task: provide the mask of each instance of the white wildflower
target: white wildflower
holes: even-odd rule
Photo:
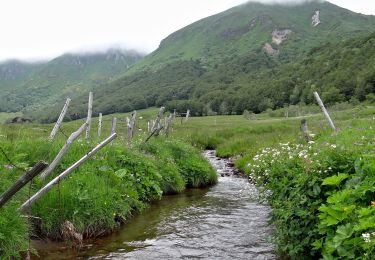
[[[362,237],[366,243],[367,243],[371,242],[370,235],[369,233],[362,233]]]

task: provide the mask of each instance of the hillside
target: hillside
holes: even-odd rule
[[[26,63],[18,61],[10,61],[0,64],[0,111],[4,112],[26,110],[34,109],[40,107],[50,106],[59,101],[67,96],[74,98],[91,89],[104,83],[112,80],[125,71],[133,64],[139,60],[144,55],[131,51],[124,51],[112,49],[105,53],[83,54],[65,54],[47,62],[33,63]]]
[[[43,65],[38,64],[37,73],[25,69],[22,75],[29,80],[17,84],[0,94],[0,111],[14,111],[23,110],[29,115],[43,122],[50,122],[57,118],[66,95],[70,95],[74,98],[66,119],[86,116],[87,91],[94,90],[94,114],[101,112],[105,114],[129,111],[154,106],[166,105],[170,108],[175,107],[181,111],[189,108],[197,115],[215,113],[223,114],[240,113],[245,109],[258,112],[291,104],[312,102],[311,90],[316,89],[323,93],[333,93],[335,97],[327,101],[332,102],[349,100],[355,95],[355,100],[363,101],[368,94],[374,92],[371,83],[374,76],[371,33],[375,31],[375,17],[355,13],[327,2],[312,1],[297,5],[268,5],[252,2],[232,8],[224,12],[205,18],[175,32],[162,41],[158,49],[137,62],[127,70],[129,63],[116,63],[116,57],[108,60],[103,57],[90,57],[65,55]],[[134,63],[140,58],[129,59]],[[347,73],[349,67],[352,74]],[[355,73],[355,77],[347,78]]]
[[[370,81],[373,74],[371,41],[366,45],[352,46],[349,39],[360,39],[356,43],[361,44],[375,28],[375,17],[357,14],[327,2],[312,1],[301,5],[266,5],[258,3],[248,3],[196,22],[172,34],[162,41],[159,48],[136,64],[120,78],[104,86],[94,89],[95,99],[95,113],[101,112],[106,113],[123,112],[152,106],[169,105],[185,110],[189,106],[196,114],[221,113],[241,113],[245,109],[259,112],[269,108],[275,108],[290,103],[311,102],[309,80],[317,82],[315,88],[324,92],[328,91],[328,86],[339,89],[338,100],[348,100],[361,83]],[[329,53],[342,57],[348,53],[347,44],[351,48],[357,48],[356,52],[370,54],[358,56],[351,54],[346,61],[351,64],[352,74],[364,68],[355,64],[369,64],[366,70],[366,78],[363,73],[346,85],[341,83],[347,79],[345,60],[340,61],[341,67],[336,67],[334,63],[325,63],[335,58]],[[70,114],[85,116],[87,93],[73,103]],[[42,117],[44,121],[54,120],[61,105],[51,113]],[[357,98],[362,101],[365,95],[372,92],[371,87]],[[330,74],[320,70],[323,64],[331,70]],[[330,82],[336,70],[342,78],[335,78],[334,82]],[[304,80],[298,78],[294,72],[301,74]],[[341,84],[337,86],[329,85],[332,83]],[[345,85],[346,90],[339,90]],[[313,59],[313,65],[309,65]]]
[[[370,32],[374,30],[375,22],[375,17],[357,14],[327,2],[311,1],[306,3],[297,5],[268,5],[251,2],[233,8],[213,16],[198,21],[173,33],[161,42],[160,47],[136,66],[135,69],[156,69],[174,61],[196,59],[200,60],[204,66],[213,66],[234,55],[243,56],[257,51],[267,45],[273,47],[268,51],[278,53],[278,59],[289,60],[308,52],[312,47],[322,44],[328,41],[335,42],[342,40],[362,32]]]

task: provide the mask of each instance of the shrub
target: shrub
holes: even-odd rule
[[[281,144],[276,148],[264,148],[255,155],[245,167],[246,171],[261,190],[273,209],[270,221],[275,227],[274,241],[281,254],[286,254],[293,259],[314,259],[322,257],[326,259],[352,258],[371,259],[375,258],[375,208],[375,157],[372,152],[374,145],[371,135],[371,127],[362,126],[361,130],[348,129],[333,137],[322,137],[317,143],[312,141],[307,144]]]

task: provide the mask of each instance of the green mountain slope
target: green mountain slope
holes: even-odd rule
[[[241,113],[245,108],[257,112],[291,103],[312,100],[304,98],[307,94],[296,93],[306,88],[300,86],[298,81],[293,80],[294,70],[289,75],[287,69],[297,70],[294,66],[301,66],[301,73],[317,78],[325,76],[318,71],[313,75],[308,74],[310,70],[302,60],[306,57],[313,59],[311,51],[330,42],[329,52],[336,45],[339,52],[346,39],[365,36],[375,30],[375,17],[357,14],[326,2],[313,1],[298,5],[266,5],[258,3],[250,3],[236,7],[194,23],[172,34],[162,41],[158,49],[137,63],[120,78],[94,90],[95,98],[95,113],[101,112],[105,113],[122,112],[157,105],[173,104],[179,107],[195,107],[198,114],[213,111],[220,113]],[[85,117],[87,95],[86,94],[73,103],[70,113]],[[340,93],[342,100],[351,98],[349,93],[354,93],[357,86],[352,86],[350,91]],[[313,18],[319,10],[319,24],[313,24]],[[282,84],[277,73],[289,76]],[[56,115],[44,115],[44,120],[52,120]],[[317,62],[324,62],[326,56],[319,58]],[[292,98],[290,93],[297,89]],[[365,56],[359,59],[371,59]],[[54,114],[58,114],[57,108]]]
[[[141,54],[131,51],[110,50],[105,53],[89,54],[66,54],[44,63],[24,63],[16,61],[11,61],[0,64],[0,111],[19,111],[23,109],[28,110],[52,105],[57,101],[63,99],[67,96],[74,98],[94,88],[114,79],[125,71],[133,64],[143,57]]]
[[[224,59],[233,55],[245,55],[262,47],[267,42],[272,44],[274,48],[279,50],[279,58],[286,59],[296,57],[312,48],[328,41],[338,41],[352,36],[356,33],[374,31],[375,18],[354,13],[327,2],[312,1],[298,5],[266,5],[258,3],[249,3],[235,7],[229,10],[196,22],[172,34],[162,41],[158,50],[145,58],[135,69],[144,68],[157,68],[174,61],[179,60],[200,59],[204,65],[211,65],[219,63]],[[272,33],[290,30],[286,40],[279,45],[272,42]],[[316,11],[320,11],[320,19],[321,23],[317,26],[312,26],[312,18]]]

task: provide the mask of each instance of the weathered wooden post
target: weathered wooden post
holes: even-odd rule
[[[156,130],[157,131],[153,134],[157,136],[162,128],[161,127],[162,123],[161,125],[161,119],[163,114],[165,110],[165,107],[161,107],[159,111],[156,119],[153,125],[153,127],[152,131]]]
[[[67,111],[70,103],[71,101],[72,100],[68,97],[61,112],[57,121],[52,130],[48,139],[51,141],[53,140],[60,126]]]
[[[166,118],[165,129],[165,133],[167,137],[169,137],[170,131],[172,126],[173,114],[170,114],[168,118]]]
[[[111,127],[111,134],[115,133],[116,131],[117,118],[115,117],[112,118]]]
[[[307,142],[311,140],[310,133],[308,129],[307,123],[306,119],[302,119],[301,122],[300,128],[303,136],[304,138]]]
[[[320,98],[319,94],[317,92],[313,92],[314,95],[316,100],[317,100],[318,104],[322,110],[325,116],[328,121],[330,126],[333,130],[335,133],[337,130],[331,118],[322,101]]]
[[[43,179],[45,179],[55,168],[58,165],[62,158],[68,150],[73,142],[81,135],[88,126],[88,124],[86,121],[78,130],[72,133],[66,141],[64,145],[52,162],[50,164],[47,169],[44,170],[40,177]]]
[[[151,123],[149,120],[147,123],[147,132],[150,133],[151,131]]]
[[[86,129],[86,139],[88,140],[90,136],[91,125],[92,113],[93,96],[93,93],[91,92],[89,92],[88,109],[87,118],[86,123],[87,121],[88,125]]]
[[[14,194],[15,194],[30,181],[41,172],[49,165],[43,161],[39,161],[35,166],[24,175],[17,180],[11,187],[0,196],[0,208],[12,198]]]
[[[190,111],[188,108],[186,115],[185,122],[187,122],[190,115]]]
[[[145,142],[147,142],[151,137],[155,135],[155,136],[159,135],[160,131],[162,130],[164,126],[161,123],[161,118],[164,112],[165,108],[166,107],[161,107],[158,113],[157,117],[152,126],[150,135],[146,138]]]
[[[289,107],[285,107],[285,118],[288,118],[289,116]]]
[[[86,154],[80,159],[51,181],[25,202],[24,202],[18,210],[18,212],[23,212],[33,204],[47,192],[55,185],[57,184],[82,164],[85,162],[94,155],[106,145],[116,138],[117,134],[115,133],[109,136],[109,137],[99,144],[93,149]]]
[[[99,113],[98,129],[98,137],[100,138],[102,130],[102,113]]]
[[[130,120],[127,116],[127,128],[128,132],[127,130],[128,136],[128,144],[130,147],[132,139],[134,131],[134,128],[136,120],[136,113],[137,115],[136,111],[133,111],[131,118]]]

